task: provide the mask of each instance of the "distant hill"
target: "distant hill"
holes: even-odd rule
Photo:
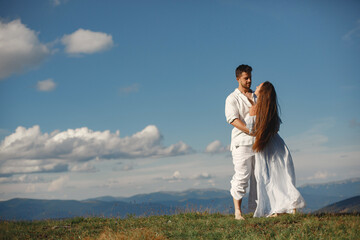
[[[141,194],[129,197],[120,197],[106,196],[89,199],[81,201],[69,200],[46,200],[24,199],[14,199],[0,202],[0,219],[7,220],[29,220],[70,218],[78,216],[126,217],[127,215],[146,216],[151,215],[172,214],[180,212],[197,211],[207,211],[210,213],[218,212],[223,213],[233,213],[233,203],[232,198],[228,190],[210,189],[190,189],[190,190],[179,192],[158,192],[146,194]],[[305,185],[297,188],[302,194],[306,202],[306,208],[301,210],[303,212],[313,212],[324,207],[351,197],[360,195],[360,177],[348,180],[322,184]],[[247,214],[247,195],[243,200],[243,212]]]
[[[146,194],[140,194],[129,197],[115,197],[107,196],[88,199],[87,200],[105,201],[109,202],[114,201],[135,202],[139,203],[148,202],[152,202],[175,201],[184,201],[190,199],[210,199],[227,197],[231,196],[228,190],[223,190],[211,188],[209,189],[190,189],[182,192],[168,191],[157,192]]]
[[[354,196],[356,197],[349,198],[335,203],[322,208],[314,212],[317,213],[360,213],[360,196]]]
[[[332,196],[347,198],[358,195],[360,195],[360,178],[354,178],[345,180],[319,184],[309,184],[303,185],[298,188],[301,192],[303,194],[311,195]]]
[[[214,212],[229,213],[233,211],[233,203],[232,198],[228,190],[223,190],[217,189],[211,188],[213,189],[192,189],[180,192],[171,191],[157,192],[146,194],[140,194],[125,198],[123,197],[112,197],[108,196],[89,199],[86,200],[92,200],[108,202],[120,200],[129,203],[158,203],[166,206],[172,209],[176,209],[179,211],[183,211],[196,210],[194,211],[206,210],[213,213]],[[246,212],[247,197],[245,197],[243,201],[244,203],[244,212]]]
[[[301,211],[306,212],[311,212],[323,207],[342,200],[355,196],[360,195],[360,178],[353,178],[350,179],[339,181],[320,184],[308,184],[298,187],[299,192],[300,191],[306,202],[306,207]]]
[[[225,213],[232,212],[233,203],[232,202],[231,196],[228,190],[210,189],[194,189],[181,192],[158,192],[147,194],[141,194],[126,198],[122,197],[112,197],[108,196],[91,199],[89,200],[108,201],[121,201],[135,203],[144,203],[155,202],[174,207],[188,208],[189,206],[206,208]],[[353,178],[351,179],[321,184],[309,184],[298,187],[299,192],[300,191],[306,202],[306,206],[301,212],[311,212],[328,205],[345,199],[353,196],[360,195],[360,178]],[[244,197],[243,204],[244,212],[247,213],[247,197]]]
[[[123,202],[113,202],[91,201],[59,200],[48,200],[26,199],[21,199],[17,198],[6,201],[0,202],[0,220],[30,220],[53,219],[59,219],[77,217],[75,216],[91,217],[95,216],[102,217],[126,217],[127,215],[146,216],[155,215],[172,214],[176,212],[176,210],[158,203],[134,204]]]

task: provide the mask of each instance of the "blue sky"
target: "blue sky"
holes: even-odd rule
[[[233,70],[241,63],[253,66],[253,88],[264,81],[271,81],[276,87],[281,108],[283,122],[280,133],[292,151],[297,177],[297,185],[338,180],[360,176],[360,113],[359,109],[360,43],[360,3],[356,1],[253,1],[218,0],[202,1],[104,1],[78,0],[8,1],[0,0],[0,140],[0,200],[17,197],[79,199],[104,195],[123,196],[163,190],[169,191],[212,187],[228,189],[233,169],[230,154],[226,149],[230,142],[231,126],[225,122],[224,109],[225,98],[237,87]]]

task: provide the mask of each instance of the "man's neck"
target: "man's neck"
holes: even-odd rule
[[[238,88],[240,92],[242,92],[244,94],[248,93],[252,93],[251,89],[247,88],[249,89],[244,88],[241,86],[238,87]]]

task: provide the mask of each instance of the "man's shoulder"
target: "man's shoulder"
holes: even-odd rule
[[[234,91],[228,95],[226,99],[226,102],[232,102],[236,101],[236,97],[237,99],[235,91]]]
[[[233,101],[242,102],[245,100],[242,98],[247,98],[239,91],[240,90],[236,88],[233,92],[228,95],[227,100],[228,101]]]
[[[233,98],[237,96],[238,94],[238,90],[236,89],[228,95],[227,98]]]

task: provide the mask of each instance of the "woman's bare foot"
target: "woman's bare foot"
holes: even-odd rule
[[[292,214],[296,215],[294,214],[296,214],[296,209],[293,209]]]
[[[245,220],[245,219],[242,215],[240,211],[235,211],[235,219],[238,220]]]
[[[280,215],[277,213],[275,213],[269,216],[270,217],[276,217]]]

